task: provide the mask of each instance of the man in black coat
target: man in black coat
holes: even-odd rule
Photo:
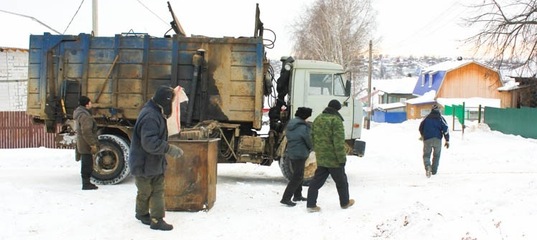
[[[168,138],[168,133],[166,119],[172,114],[172,102],[175,95],[172,87],[160,86],[157,90],[152,98],[143,107],[139,114],[133,130],[130,148],[129,161],[131,172],[135,179],[135,184],[138,190],[136,200],[136,213],[135,217],[143,223],[150,226],[151,229],[160,230],[172,230],[173,226],[167,223],[163,220],[165,213],[164,190],[164,175],[167,165],[165,154],[177,159],[182,156],[183,152],[180,148],[167,142]]]

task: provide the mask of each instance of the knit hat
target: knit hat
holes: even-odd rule
[[[154,102],[162,108],[163,112],[163,114],[167,117],[171,115],[172,109],[172,102],[175,95],[173,88],[166,86],[160,86],[154,94],[153,98],[152,98]]]
[[[296,112],[295,115],[295,116],[300,118],[304,120],[311,116],[312,112],[312,110],[311,108],[303,107],[299,107]]]
[[[86,96],[81,96],[79,99],[79,105],[82,106],[86,106],[90,101],[90,99]]]
[[[330,107],[334,109],[339,111],[341,108],[342,107],[340,102],[338,100],[334,99],[335,100],[331,100],[328,105],[328,107]]]

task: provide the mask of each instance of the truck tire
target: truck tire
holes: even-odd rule
[[[120,183],[123,180],[130,175],[130,170],[128,165],[129,149],[129,145],[126,140],[118,136],[113,135],[103,134],[98,137],[99,139],[100,149],[94,158],[94,170],[92,174],[92,179],[96,184],[108,185]]]
[[[317,167],[315,159],[315,155],[313,151],[307,160],[306,160],[304,172],[304,177],[303,184],[304,186],[308,186],[314,174]],[[280,159],[279,163],[280,169],[285,178],[289,180],[292,178],[293,173],[292,164],[290,160],[284,155]]]

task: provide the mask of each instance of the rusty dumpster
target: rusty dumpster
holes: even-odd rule
[[[184,152],[183,156],[178,159],[174,159],[167,157],[168,164],[165,176],[165,206],[167,211],[193,211],[208,210],[213,206],[216,199],[217,165],[219,139],[212,139],[192,140],[170,139],[169,143],[180,147]]]

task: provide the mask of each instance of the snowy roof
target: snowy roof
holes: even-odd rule
[[[478,108],[480,104],[483,107],[490,107],[501,108],[501,100],[499,99],[489,98],[471,97],[473,98],[439,98],[438,97],[437,102],[442,105],[462,105],[464,102],[465,108]]]
[[[386,93],[397,94],[412,94],[415,85],[417,80],[417,78],[413,77],[404,77],[406,78],[397,79],[377,80],[373,80],[372,82],[372,86],[378,90],[379,90]]]
[[[519,88],[519,83],[513,80],[514,81],[509,81],[504,83],[504,86],[498,88],[499,91],[507,91],[514,90]]]
[[[447,61],[443,62],[427,67],[422,70],[422,73],[428,72],[441,71],[450,71],[456,69],[474,62],[475,61],[469,60],[464,60],[458,61],[452,60],[454,61]]]
[[[403,108],[407,105],[405,103],[399,102],[395,102],[395,103],[378,104],[374,107],[377,109],[386,110],[396,109],[399,108]]]
[[[431,103],[435,102],[436,92],[435,90],[430,90],[432,91],[426,92],[423,96],[419,96],[419,97],[407,100],[406,103],[411,104],[422,104]]]
[[[473,63],[485,68],[495,71],[495,70],[491,68],[472,60],[462,60],[460,61],[448,61],[439,63],[428,67],[422,70],[417,81],[414,89],[413,94],[421,96],[427,92],[435,90],[434,91],[438,92],[447,73],[455,69],[457,69],[467,65]]]

